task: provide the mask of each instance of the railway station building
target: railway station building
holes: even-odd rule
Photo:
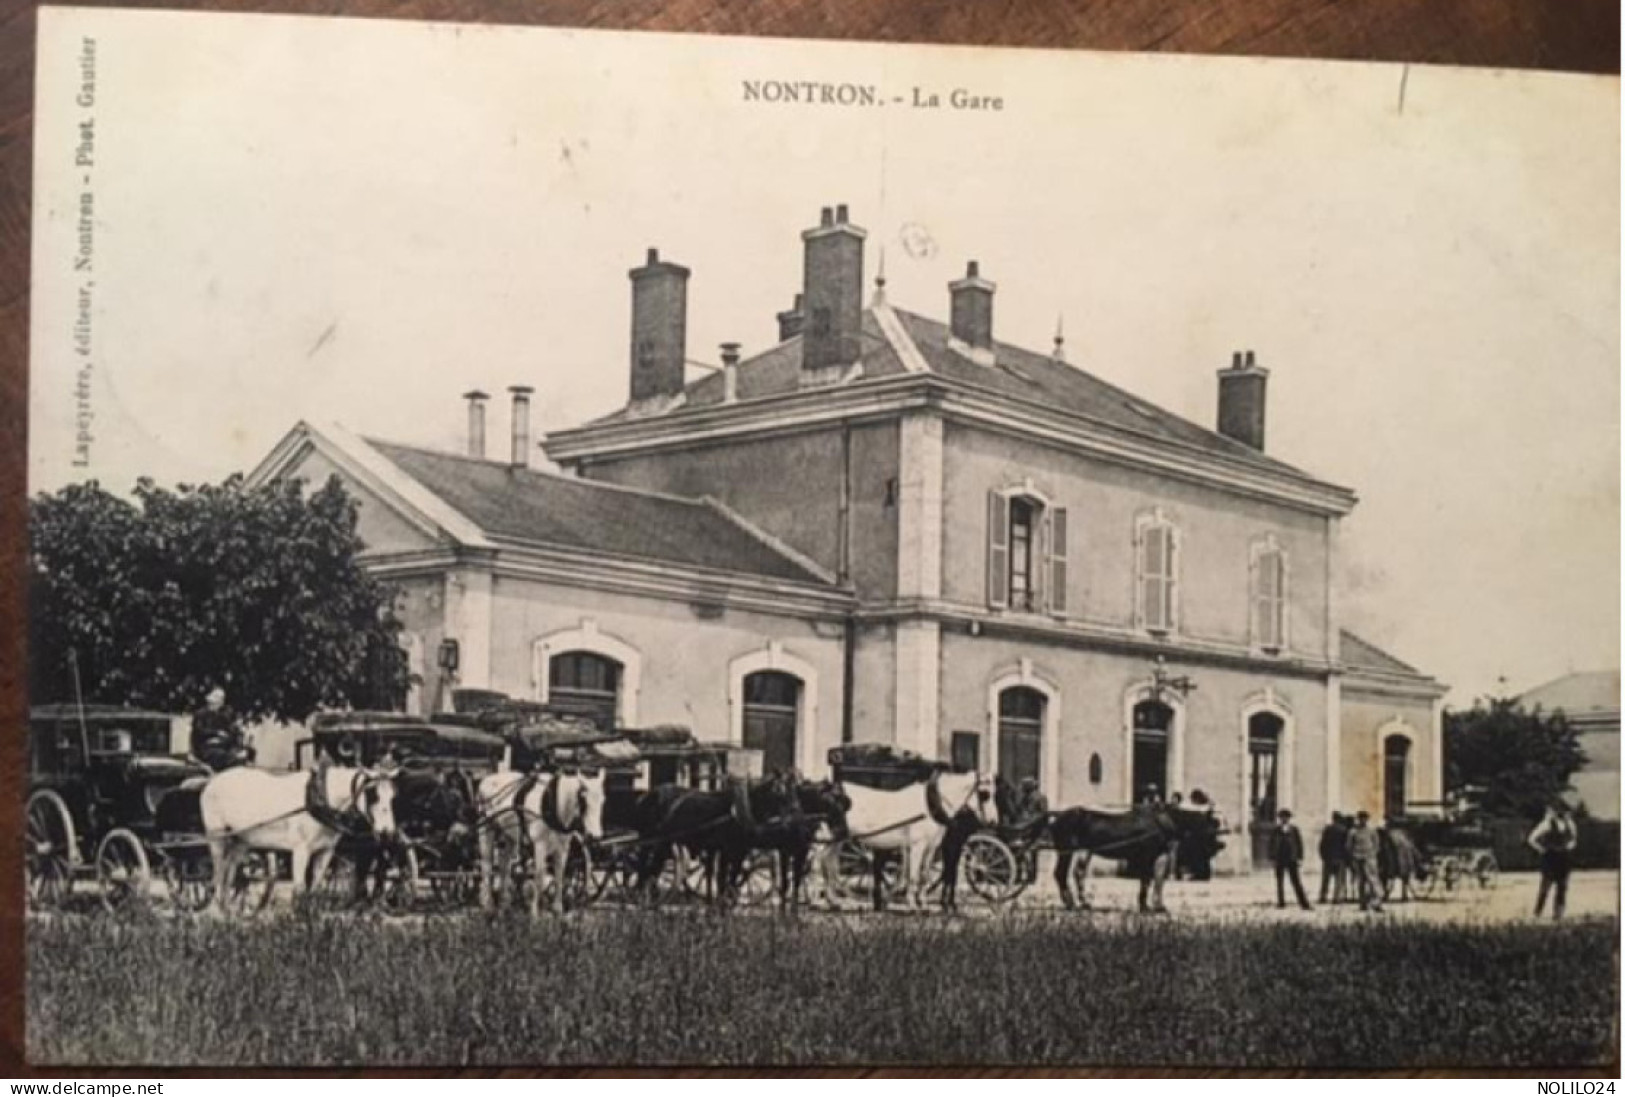
[[[941,320],[895,306],[865,279],[865,233],[837,206],[802,233],[803,283],[778,316],[779,342],[748,357],[725,345],[720,372],[688,379],[688,269],[651,251],[630,274],[629,400],[617,411],[541,441],[560,473],[532,467],[528,388],[514,387],[508,452],[487,455],[484,394],[469,394],[467,452],[451,454],[353,436],[336,427],[299,423],[265,460],[254,479],[340,476],[361,500],[367,566],[394,585],[418,687],[408,704],[429,712],[453,685],[501,690],[633,726],[688,724],[700,737],[760,747],[768,763],[821,773],[827,749],[846,741],[876,741],[1040,784],[1052,805],[1124,806],[1144,793],[1203,790],[1255,838],[1234,843],[1238,868],[1259,860],[1266,822],[1287,806],[1311,827],[1331,810],[1416,811],[1442,799],[1441,683],[1342,628],[1335,580],[1339,526],[1356,496],[1265,451],[1268,368],[1247,350],[1215,363],[1217,416],[1210,428],[1173,415],[1066,362],[1062,343],[1042,353],[1001,342],[995,328],[996,285],[973,262],[946,288]]]

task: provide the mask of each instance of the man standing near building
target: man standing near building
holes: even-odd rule
[[[1572,856],[1578,841],[1577,827],[1566,803],[1559,799],[1552,802],[1541,821],[1528,836],[1528,843],[1540,856],[1541,879],[1534,913],[1537,918],[1542,915],[1549,892],[1553,892],[1553,918],[1560,919],[1564,916]]]
[[[225,705],[225,691],[216,686],[207,693],[206,706],[193,714],[190,744],[191,754],[213,770],[219,771],[250,762],[254,759],[254,752],[247,744],[235,713]]]
[[[1290,810],[1282,809],[1277,813],[1278,822],[1270,838],[1270,855],[1274,864],[1277,888],[1278,908],[1286,908],[1285,883],[1290,879],[1299,907],[1304,910],[1312,909],[1304,891],[1300,875],[1300,866],[1304,856],[1304,848],[1300,830],[1291,822],[1292,814]]]
[[[1346,898],[1348,865],[1347,860],[1347,840],[1349,831],[1348,818],[1339,812],[1334,812],[1328,825],[1322,829],[1319,841],[1319,855],[1322,863],[1320,904],[1343,902]]]
[[[1369,826],[1369,813],[1361,809],[1357,814],[1347,839],[1347,851],[1349,866],[1353,873],[1358,887],[1360,909],[1381,913],[1382,909],[1382,890],[1379,871],[1380,855],[1380,837],[1376,829]]]

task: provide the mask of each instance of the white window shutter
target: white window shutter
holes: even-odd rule
[[[1008,504],[1006,498],[998,492],[989,492],[988,519],[988,558],[987,595],[989,605],[997,607],[1006,607],[1009,601],[1009,547]]]
[[[1136,524],[1133,547],[1134,555],[1135,594],[1134,601],[1134,624],[1137,629],[1148,628],[1147,609],[1148,576],[1146,567],[1147,539],[1147,529],[1142,525]]]
[[[1179,540],[1177,531],[1174,527],[1165,525],[1161,528],[1166,541],[1165,557],[1168,599],[1165,626],[1169,631],[1178,631],[1180,614],[1179,563]]]
[[[1066,507],[1051,507],[1048,512],[1048,535],[1047,586],[1050,612],[1064,615],[1068,609],[1068,517]]]

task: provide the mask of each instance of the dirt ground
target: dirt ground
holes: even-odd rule
[[[1361,912],[1355,903],[1319,905],[1320,877],[1314,872],[1305,874],[1303,882],[1314,910],[1298,910],[1287,884],[1288,908],[1278,910],[1273,872],[1263,871],[1250,876],[1226,876],[1206,882],[1168,881],[1164,897],[1171,914],[1179,917],[1216,920],[1241,919],[1339,923],[1376,917],[1444,922],[1479,923],[1532,919],[1539,881],[1537,873],[1502,873],[1489,889],[1470,882],[1447,893],[1441,885],[1428,899],[1384,903],[1382,915]],[[1568,890],[1566,915],[1570,917],[1617,917],[1620,911],[1620,877],[1617,871],[1574,872]],[[1131,912],[1136,908],[1137,884],[1130,880],[1101,876],[1090,881],[1090,901],[1097,911]],[[1040,862],[1041,886],[1018,899],[1021,908],[1039,908],[1059,905],[1048,862]],[[1552,914],[1549,899],[1546,915]]]

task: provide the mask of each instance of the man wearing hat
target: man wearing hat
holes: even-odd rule
[[[1286,908],[1285,881],[1290,879],[1299,907],[1304,910],[1312,909],[1304,890],[1300,876],[1300,868],[1304,855],[1304,847],[1301,832],[1292,822],[1292,811],[1282,808],[1277,814],[1278,821],[1270,838],[1270,855],[1274,864],[1279,908]]]
[[[193,714],[190,744],[191,754],[213,770],[218,771],[251,762],[255,753],[247,744],[236,714],[225,705],[226,695],[222,688],[214,687],[206,694],[206,706]]]
[[[1369,825],[1370,814],[1362,809],[1357,813],[1347,838],[1348,862],[1357,884],[1361,910],[1382,911],[1382,889],[1379,870],[1381,843],[1377,830]]]

